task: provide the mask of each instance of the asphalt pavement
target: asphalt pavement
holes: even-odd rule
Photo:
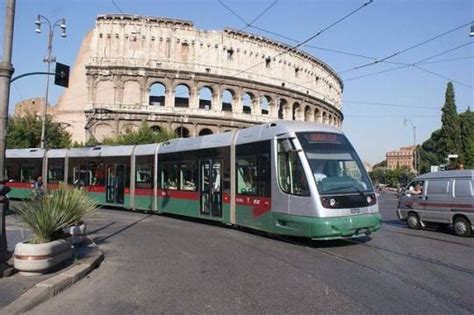
[[[221,226],[171,217],[104,209],[88,220],[91,236],[104,252],[105,262],[87,277],[45,303],[32,310],[30,314],[86,314],[216,313],[436,313],[472,314],[474,310],[474,296],[471,291],[474,278],[473,254],[474,250],[474,238],[461,238],[453,235],[451,230],[410,230],[395,217],[396,201],[395,195],[385,194],[378,199],[384,222],[381,230],[364,239],[344,241],[318,242],[295,239],[274,239],[258,234]]]

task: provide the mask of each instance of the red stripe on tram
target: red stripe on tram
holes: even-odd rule
[[[265,197],[252,196],[244,195],[237,195],[236,198],[236,204],[239,205],[243,205],[252,207],[252,214],[254,218],[255,218],[259,217],[268,212],[271,210],[271,198]]]
[[[12,188],[26,188],[30,189],[34,187],[34,183],[16,182],[7,182],[6,185]]]

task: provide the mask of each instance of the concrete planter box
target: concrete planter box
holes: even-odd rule
[[[82,223],[82,224],[69,227],[65,229],[64,228],[64,232],[72,236],[71,237],[70,239],[72,243],[72,245],[79,245],[83,243],[85,241],[86,237],[87,227],[86,223]]]
[[[14,266],[21,274],[28,275],[39,275],[47,272],[57,265],[67,260],[72,258],[72,249],[70,241],[62,239],[47,243],[39,244],[34,244],[22,242],[17,244],[14,251]]]

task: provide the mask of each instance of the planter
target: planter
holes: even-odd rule
[[[21,242],[15,246],[14,255],[14,267],[21,273],[27,275],[39,275],[47,272],[57,265],[67,260],[72,258],[72,254],[71,241],[62,239],[51,242],[40,244],[33,244]]]
[[[72,236],[71,237],[70,239],[72,243],[72,245],[77,245],[81,244],[85,241],[86,237],[86,229],[87,227],[85,223],[82,223],[82,224],[69,227],[65,229],[64,228],[64,232]]]

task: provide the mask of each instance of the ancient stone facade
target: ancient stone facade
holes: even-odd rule
[[[29,113],[30,114],[38,115],[40,116],[43,114],[44,108],[45,99],[40,97],[36,98],[33,98],[24,100],[16,104],[15,107],[14,116],[20,117],[24,116]],[[49,106],[47,108],[47,114],[53,114],[53,107]]]
[[[74,141],[84,141],[92,137],[99,141],[105,137],[114,136],[128,129],[136,129],[145,119],[152,129],[167,129],[176,131],[183,136],[193,136],[214,133],[279,119],[318,122],[340,127],[343,119],[341,109],[342,81],[328,65],[308,54],[281,43],[259,36],[230,29],[219,31],[197,30],[190,21],[125,15],[99,15],[95,27],[84,39],[78,58],[72,71],[70,85],[56,106],[56,120],[70,123]]]

